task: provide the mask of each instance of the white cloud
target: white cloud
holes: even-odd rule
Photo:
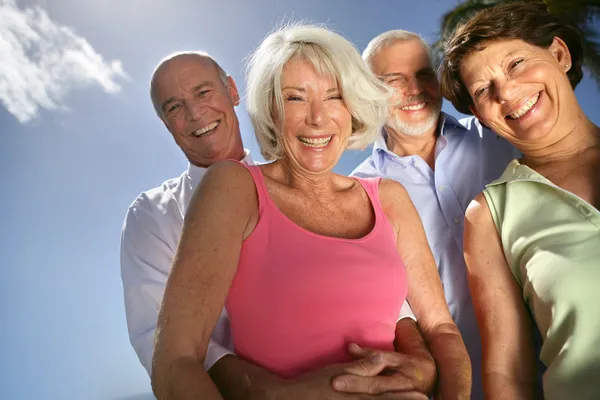
[[[19,9],[13,0],[0,0],[0,77],[0,100],[11,114],[23,124],[36,116],[40,108],[53,110],[66,108],[63,102],[64,97],[73,87],[98,86],[107,93],[118,93],[121,88],[116,80],[128,78],[119,60],[105,62],[101,55],[97,53],[86,39],[77,35],[71,28],[60,25],[50,19],[46,11],[38,7]]]

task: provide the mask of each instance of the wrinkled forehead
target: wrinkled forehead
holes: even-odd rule
[[[311,57],[307,57],[302,54],[296,54],[289,59],[285,64],[282,70],[281,79],[281,85],[284,86],[287,84],[294,83],[297,85],[313,85],[319,82],[324,83],[325,81],[329,85],[337,85],[338,79],[331,62],[327,60]]]
[[[479,80],[488,78],[496,72],[502,70],[506,65],[511,57],[524,52],[529,52],[535,46],[529,46],[521,40],[509,39],[502,39],[491,41],[485,41],[477,44],[463,55],[460,60],[459,70],[461,78],[467,86]]]
[[[428,50],[419,39],[414,39],[398,40],[380,49],[372,58],[372,63],[373,73],[377,75],[384,75],[390,72],[401,72],[402,70],[411,71],[417,71],[426,68],[432,68],[432,64]]]
[[[217,83],[220,78],[216,67],[210,59],[191,54],[179,55],[165,62],[159,66],[154,74],[152,82],[153,87],[156,92],[160,92],[169,91],[169,88],[188,89],[202,82],[210,82]]]

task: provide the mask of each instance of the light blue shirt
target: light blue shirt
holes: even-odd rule
[[[473,373],[473,384],[472,399],[483,399],[481,375],[481,343],[468,285],[463,250],[463,235],[465,211],[470,202],[486,185],[500,176],[510,161],[521,156],[519,152],[507,142],[483,126],[473,117],[458,121],[453,117],[442,112],[440,119],[441,133],[437,141],[435,151],[435,172],[419,155],[400,157],[388,150],[383,135],[374,145],[372,154],[350,174],[359,177],[381,177],[396,180],[406,188],[422,220],[427,238],[438,268],[451,314],[461,333],[472,361]]]

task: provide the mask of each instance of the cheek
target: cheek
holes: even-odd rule
[[[476,107],[474,107],[477,113],[476,117],[484,124],[489,127],[496,126],[500,123],[501,124],[505,122],[503,117],[500,114],[499,110],[494,107],[490,105],[483,104]]]
[[[337,109],[331,110],[330,115],[332,120],[336,121],[341,130],[345,133],[347,132],[351,132],[352,128],[352,117],[349,111],[344,107]]]
[[[441,89],[437,81],[433,81],[435,82],[431,82],[424,86],[426,90],[430,97],[438,99],[439,98],[441,98]]]

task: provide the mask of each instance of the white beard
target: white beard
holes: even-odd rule
[[[434,127],[438,120],[441,109],[441,101],[439,106],[432,110],[430,114],[425,121],[420,122],[416,123],[409,123],[402,121],[393,113],[385,124],[396,132],[404,134],[410,136],[419,136],[424,134],[429,131]]]

